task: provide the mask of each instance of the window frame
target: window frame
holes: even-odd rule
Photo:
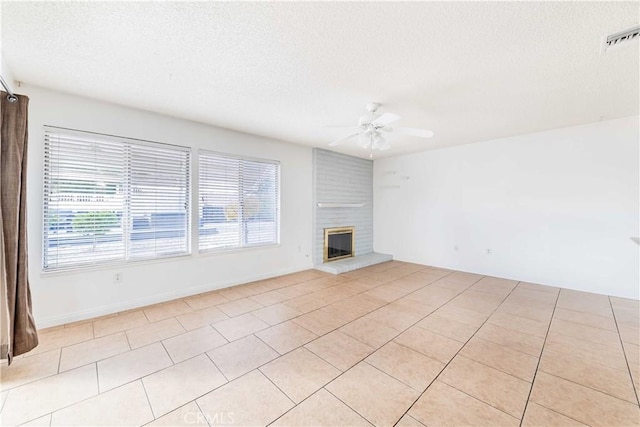
[[[193,166],[193,148],[188,146],[126,137],[49,125],[44,125],[43,142],[42,184],[40,228],[42,233],[41,238],[41,273],[45,275],[69,272],[102,269],[106,267],[161,262],[170,259],[178,259],[192,256],[194,243],[192,235],[193,224],[192,220],[193,206],[194,173]],[[132,230],[123,231],[123,241],[124,247],[122,258],[103,260],[92,260],[85,262],[79,262],[69,265],[47,267],[47,241],[48,237],[47,222],[51,210],[48,199],[51,194],[48,186],[52,180],[47,171],[47,166],[52,161],[47,159],[47,134],[63,133],[71,136],[75,135],[89,139],[94,139],[122,144],[128,151],[132,145],[148,147],[172,148],[177,152],[183,152],[186,158],[184,164],[187,168],[184,178],[186,189],[184,194],[186,207],[185,214],[186,227],[184,231],[185,251],[136,257],[131,255],[130,242],[126,242]],[[130,179],[132,173],[130,167],[130,160],[123,159],[125,174],[129,177],[124,190],[123,212],[122,216],[129,222],[132,209],[129,195],[132,191]],[[127,223],[127,227],[131,225]]]
[[[232,252],[247,251],[257,250],[257,249],[280,246],[281,230],[281,162],[277,160],[240,155],[205,149],[199,149],[193,160],[197,165],[197,173],[193,173],[196,181],[193,187],[194,193],[193,195],[197,202],[193,204],[193,209],[195,221],[192,221],[194,231],[194,235],[198,236],[194,243],[194,249],[199,254],[205,255],[210,254],[220,254]],[[240,239],[240,245],[236,246],[205,248],[200,248],[200,229],[201,193],[200,185],[201,169],[201,157],[204,156],[215,156],[227,159],[260,163],[273,165],[276,167],[275,180],[275,213],[274,217],[275,227],[275,239],[273,242],[244,245]],[[242,194],[242,190],[239,190],[239,194]]]

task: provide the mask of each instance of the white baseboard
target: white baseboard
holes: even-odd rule
[[[307,267],[278,270],[268,274],[250,276],[235,280],[224,282],[203,285],[182,289],[177,291],[158,294],[114,304],[106,305],[58,316],[54,316],[42,319],[37,319],[37,328],[42,329],[61,325],[115,313],[159,303],[165,302],[206,292],[225,288],[255,281],[268,279],[279,276],[307,270],[313,267],[308,265]]]

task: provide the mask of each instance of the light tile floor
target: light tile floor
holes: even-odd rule
[[[640,424],[638,393],[640,374],[640,302],[393,261],[336,276],[311,270],[40,331],[40,347],[1,369],[1,425],[240,425],[315,426],[554,425],[627,426]]]

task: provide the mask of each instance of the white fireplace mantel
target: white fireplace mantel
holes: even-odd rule
[[[366,204],[364,203],[353,203],[331,202],[318,202],[317,205],[320,208],[358,208],[362,207]]]

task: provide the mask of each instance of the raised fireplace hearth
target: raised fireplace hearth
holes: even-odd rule
[[[324,262],[329,262],[351,257],[355,256],[355,227],[337,227],[333,228],[324,228]]]

